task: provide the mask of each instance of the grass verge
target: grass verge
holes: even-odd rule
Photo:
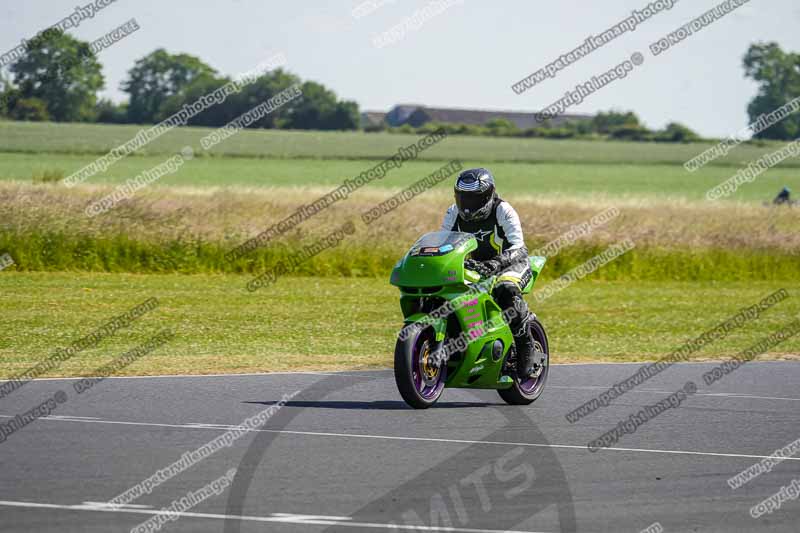
[[[315,369],[379,368],[391,366],[394,336],[401,325],[397,291],[383,279],[283,278],[273,287],[254,294],[244,291],[245,276],[30,273],[4,272],[0,274],[0,293],[4,299],[3,327],[0,331],[0,376],[7,377],[32,366],[57,350],[88,334],[110,318],[151,297],[159,298],[160,306],[125,329],[61,365],[50,376],[90,375],[95,369],[141,343],[166,326],[175,330],[177,338],[123,370],[125,375],[232,373]],[[735,354],[800,315],[799,284],[760,282],[718,283],[647,282],[631,283],[585,280],[570,286],[534,308],[549,332],[554,362],[625,361],[654,360],[779,288],[786,287],[791,296],[745,326],[694,354],[697,359],[717,359]],[[792,338],[777,347],[768,357],[786,357],[800,353],[800,339]]]

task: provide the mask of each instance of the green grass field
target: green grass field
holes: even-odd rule
[[[138,133],[139,127],[0,122],[0,254],[9,252],[18,264],[0,272],[0,292],[6,307],[0,335],[0,376],[14,374],[91,331],[92,327],[152,295],[161,299],[161,307],[131,327],[62,366],[54,375],[84,375],[169,325],[179,337],[124,371],[129,374],[240,372],[279,370],[389,367],[400,316],[396,290],[387,283],[388,270],[418,235],[436,228],[451,198],[449,179],[368,227],[359,221],[354,237],[310,260],[270,289],[249,294],[243,287],[253,274],[272,267],[277,261],[347,220],[353,220],[398,190],[458,157],[467,166],[488,165],[498,178],[501,194],[519,210],[529,248],[541,246],[609,207],[620,208],[620,216],[550,258],[541,282],[546,283],[622,239],[632,238],[637,248],[543,303],[536,311],[548,327],[555,362],[653,360],[781,286],[796,294],[800,277],[800,209],[775,209],[762,206],[784,184],[800,190],[800,160],[791,160],[746,185],[724,202],[705,202],[704,191],[732,176],[741,166],[783,144],[745,145],[696,173],[686,173],[681,164],[709,146],[469,137],[450,137],[384,178],[300,225],[276,241],[232,265],[224,261],[225,252],[419,137],[406,135],[269,131],[245,131],[99,217],[86,218],[85,207],[142,171],[159,164],[186,145],[197,146],[209,129],[179,128],[76,188],[30,183],[45,173],[66,176]],[[800,303],[791,297],[762,318],[698,353],[697,358],[722,358],[736,353],[800,314]],[[800,341],[792,338],[768,356],[789,357],[800,352]]]
[[[97,328],[105,321],[152,296],[159,299],[161,305],[126,329],[64,364],[51,375],[84,375],[146,340],[164,327],[172,328],[178,336],[172,342],[125,369],[127,375],[178,373],[248,372],[310,369],[374,368],[391,366],[395,334],[401,325],[397,291],[384,279],[336,279],[284,278],[267,292],[251,294],[242,289],[247,278],[233,275],[216,276],[36,273],[32,274],[0,274],[0,288],[4,302],[4,327],[0,336],[0,375],[8,376],[21,371]],[[626,283],[581,281],[556,294],[534,309],[549,331],[555,363],[600,360],[627,361],[657,358],[734,314],[741,306],[751,305],[778,288],[786,287],[791,296],[758,318],[696,354],[697,359],[718,358],[735,354],[792,320],[800,312],[799,285],[757,282],[735,283]],[[772,357],[800,352],[800,338],[790,339],[771,352]]]
[[[711,143],[671,144],[453,136],[422,153],[421,158],[442,160],[460,159],[499,162],[508,161],[593,164],[662,164],[679,166],[710,147]],[[385,133],[248,130],[217,146],[210,152],[214,155],[239,157],[337,159],[382,159],[392,154],[400,147],[416,142],[421,136]],[[144,127],[107,125],[0,122],[0,152],[95,154],[100,155],[133,138]],[[189,145],[201,152],[199,140],[213,130],[191,127],[172,130],[141,150],[139,155],[172,154]],[[737,166],[748,163],[761,155],[781,148],[785,143],[771,142],[761,146],[746,144],[738,147],[725,157],[715,161],[714,165]],[[800,160],[794,158],[783,163],[782,167],[800,167]]]
[[[703,201],[706,191],[733,176],[736,169],[726,166],[710,166],[691,174],[677,165],[613,163],[604,164],[495,162],[490,163],[470,157],[462,162],[466,168],[484,165],[489,166],[495,175],[502,178],[502,191],[505,196],[553,196],[665,198]],[[374,166],[375,161],[364,159],[343,160],[301,159],[219,158],[196,158],[181,167],[176,173],[163,177],[152,186],[227,187],[292,187],[325,186],[332,188]],[[28,182],[46,172],[56,172],[66,177],[94,160],[94,155],[0,153],[0,180]],[[770,200],[781,187],[788,185],[800,190],[800,169],[779,168],[769,170],[752,183],[746,184],[724,201],[760,202]],[[119,184],[164,162],[166,157],[161,155],[126,158],[89,180],[87,184]],[[414,161],[392,170],[386,177],[367,186],[371,188],[402,188],[442,167],[442,161]]]
[[[671,144],[452,136],[421,153],[418,160],[405,165],[369,187],[402,187],[428,174],[446,161],[458,159],[468,166],[489,165],[501,181],[502,192],[508,196],[521,195],[552,196],[591,196],[702,199],[708,189],[730,178],[742,166],[785,145],[778,142],[742,145],[693,174],[684,170],[682,164],[712,145],[707,143]],[[418,140],[420,136],[400,134],[369,134],[358,132],[244,131],[215,147],[208,155],[201,150],[199,140],[213,129],[193,128],[174,129],[102,173],[90,179],[89,184],[119,183],[159,164],[188,145],[200,156],[173,175],[164,177],[154,186],[277,187],[333,186],[370,168],[377,161]],[[28,182],[48,171],[68,176],[115,147],[135,137],[141,126],[0,122],[0,179]],[[791,158],[743,187],[727,201],[766,202],[785,184],[800,191],[800,158]]]

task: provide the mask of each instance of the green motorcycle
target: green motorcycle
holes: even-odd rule
[[[418,409],[428,408],[438,400],[445,387],[483,389],[495,389],[505,402],[515,405],[529,405],[542,394],[549,372],[549,348],[545,330],[534,314],[530,316],[529,325],[533,340],[536,373],[523,380],[516,377],[517,358],[508,318],[490,295],[495,282],[494,276],[486,279],[463,265],[478,244],[471,233],[440,231],[427,234],[420,238],[394,268],[391,275],[391,284],[399,287],[401,294],[400,303],[405,325],[398,335],[394,359],[395,380],[400,393],[407,404]],[[547,259],[538,256],[529,258],[533,276],[523,291],[529,294]]]

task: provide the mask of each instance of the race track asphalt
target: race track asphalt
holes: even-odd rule
[[[0,532],[129,532],[158,514],[159,510],[236,469],[234,480],[175,518],[160,529],[168,532],[430,531],[640,532],[652,525],[651,532],[800,532],[800,501],[790,499],[757,519],[751,516],[751,508],[798,479],[800,481],[800,453],[734,490],[726,480],[800,438],[800,364],[790,362],[749,363],[709,387],[701,377],[713,364],[677,364],[575,423],[567,422],[565,415],[613,384],[637,372],[638,364],[554,365],[543,398],[527,407],[506,406],[494,391],[446,390],[438,406],[423,412],[407,408],[397,393],[391,371],[109,378],[79,395],[73,379],[34,380],[0,400],[0,424],[64,391],[51,416],[35,420],[0,442]],[[200,448],[227,432],[229,437],[249,417],[265,411],[266,422],[256,431],[238,431],[236,440],[200,459],[188,453],[177,472],[164,472],[163,481],[116,509],[105,503],[180,459],[185,454]],[[612,448],[589,451],[587,444],[649,404],[654,404],[693,381],[699,387],[677,407],[669,409],[620,438]],[[277,404],[289,395],[293,395],[283,407]]]

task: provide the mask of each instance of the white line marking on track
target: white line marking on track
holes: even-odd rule
[[[100,418],[96,417],[77,416],[67,415],[49,415],[40,418],[63,419],[74,419],[93,420],[97,420]]]
[[[113,509],[115,504],[111,504],[110,502],[106,502],[84,501],[82,505],[101,508],[106,508]],[[120,504],[116,506],[121,508],[138,509],[152,509],[152,506],[148,505],[134,504]]]
[[[336,516],[322,515],[305,515],[289,513],[272,513],[271,516],[276,517],[281,517],[292,518],[300,520],[314,520],[323,519],[327,520],[348,521],[352,521],[351,517]]]
[[[800,398],[774,397],[731,392],[711,393],[702,393],[698,392],[692,396],[709,397],[734,398],[756,399],[786,401],[800,401]],[[548,385],[549,388],[572,390],[608,390],[610,387],[596,386],[562,386]],[[625,393],[652,394],[673,394],[675,391],[652,389],[639,389],[637,390],[630,390]]]
[[[201,428],[214,429],[222,429],[226,430],[231,429],[231,426],[223,424],[196,423],[187,423],[186,426],[191,427]]]
[[[261,432],[292,435],[328,437],[385,440],[458,444],[480,444],[498,446],[553,448],[560,449],[571,449],[588,451],[587,445],[546,444],[536,443],[436,438],[430,437],[420,437],[321,432],[290,430],[252,429],[242,426],[228,426],[222,425],[210,427],[194,425],[104,420],[87,420],[55,419],[42,418],[39,420],[49,420],[55,422],[75,422],[152,427],[162,427],[201,430],[225,430],[236,429],[254,432]],[[737,458],[760,459],[775,458],[770,455],[762,455],[674,450],[667,450],[612,447],[614,448],[602,448],[598,451],[666,454]],[[783,460],[800,461],[800,457],[787,457]],[[13,418],[12,416],[0,414],[0,418]]]
[[[696,392],[695,396],[713,396],[731,398],[763,399],[766,400],[793,401],[800,401],[800,398],[775,397],[767,396],[762,396],[746,394],[730,393],[713,393],[697,394]]]
[[[181,517],[185,517],[224,520],[230,519],[242,521],[329,526],[334,525],[342,527],[416,531],[446,532],[459,533],[545,533],[540,531],[499,530],[409,525],[401,525],[382,523],[356,522],[347,517],[337,517],[296,515],[281,513],[268,516],[231,515],[210,513],[188,512],[174,513]],[[61,510],[156,515],[167,514],[163,511],[141,509],[111,508],[96,507],[91,505],[70,505],[0,500],[0,506],[35,509],[56,509]]]

